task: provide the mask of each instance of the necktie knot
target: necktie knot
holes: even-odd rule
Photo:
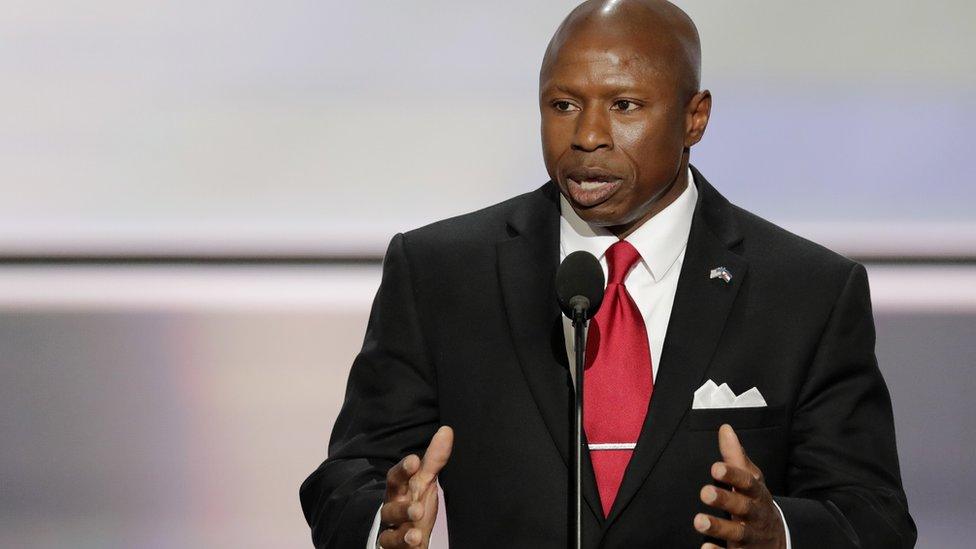
[[[608,249],[606,253],[608,268],[608,285],[613,284],[623,284],[623,280],[631,269],[641,258],[639,252],[628,242],[622,240],[611,245]]]

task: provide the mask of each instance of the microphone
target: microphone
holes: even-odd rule
[[[558,303],[564,314],[572,320],[575,326],[578,322],[589,320],[596,314],[603,300],[605,285],[605,278],[599,262],[593,254],[583,251],[577,251],[568,255],[559,266],[556,275],[556,290]]]
[[[584,251],[577,251],[568,255],[558,267],[556,275],[556,286],[557,300],[563,313],[572,320],[574,331],[575,365],[575,378],[574,382],[575,394],[573,416],[573,432],[575,448],[571,476],[570,488],[571,508],[575,507],[574,538],[569,540],[568,549],[582,549],[583,532],[582,527],[582,458],[584,449],[582,436],[586,329],[587,321],[595,315],[603,300],[605,289],[605,278],[599,262],[592,254]]]

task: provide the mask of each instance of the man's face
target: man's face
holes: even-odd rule
[[[548,173],[582,218],[590,224],[619,229],[639,223],[649,216],[659,198],[671,187],[682,165],[687,131],[685,105],[689,98],[681,95],[676,77],[647,56],[654,47],[612,38],[613,33],[578,32],[562,45],[542,74],[540,85],[543,153]]]

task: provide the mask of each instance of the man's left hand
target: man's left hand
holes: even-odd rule
[[[703,534],[728,541],[728,549],[738,548],[759,549],[786,549],[786,537],[781,516],[774,503],[771,494],[765,485],[762,473],[746,454],[731,426],[726,424],[721,426],[718,434],[720,451],[723,461],[714,463],[711,468],[711,475],[714,479],[732,487],[731,491],[712,485],[706,485],[701,489],[700,498],[706,505],[731,513],[731,520],[700,513],[694,517],[694,527]],[[715,544],[705,543],[701,549],[720,549]]]

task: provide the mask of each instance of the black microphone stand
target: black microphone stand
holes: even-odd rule
[[[587,320],[598,311],[604,297],[605,285],[605,276],[598,259],[587,251],[576,251],[571,253],[562,260],[556,274],[556,297],[562,311],[572,322],[574,329],[575,369],[574,385],[575,393],[573,428],[575,444],[574,458],[571,466],[569,486],[570,499],[567,511],[575,515],[574,524],[574,536],[570,537],[567,544],[570,549],[583,549],[583,505],[582,482],[583,447],[584,391],[584,375]],[[575,496],[575,513],[571,510]]]
[[[570,300],[573,311],[572,323],[574,330],[575,369],[575,415],[573,425],[574,429],[575,451],[573,467],[573,472],[575,491],[575,540],[570,540],[570,549],[582,549],[582,470],[583,440],[582,435],[583,427],[583,401],[585,356],[587,313],[590,304],[588,299],[582,296],[576,296]]]

